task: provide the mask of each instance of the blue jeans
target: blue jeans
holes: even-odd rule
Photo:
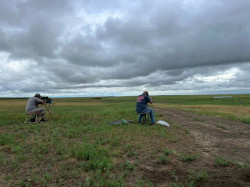
[[[154,110],[148,108],[146,109],[145,109],[139,112],[142,113],[149,113],[151,119],[151,123],[155,123],[153,111]],[[138,123],[142,122],[141,121],[142,116],[140,113],[139,116]]]

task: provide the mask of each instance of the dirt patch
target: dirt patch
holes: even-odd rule
[[[165,118],[170,120],[174,124],[179,126],[183,128],[188,132],[194,135],[196,142],[200,145],[201,153],[204,153],[204,155],[209,155],[213,156],[217,155],[227,158],[225,159],[233,160],[239,162],[243,162],[250,161],[250,124],[232,121],[214,117],[204,116],[188,112],[171,109],[155,109],[155,111],[161,113]]]
[[[155,113],[159,113],[171,124],[178,127],[189,136],[178,134],[175,137],[180,140],[175,146],[176,153],[172,153],[172,158],[170,158],[170,162],[164,165],[155,163],[156,161],[149,161],[140,164],[140,168],[143,176],[151,181],[154,185],[161,186],[168,186],[171,184],[188,186],[192,186],[190,181],[195,181],[194,186],[250,186],[250,170],[249,166],[250,160],[250,124],[246,124],[214,117],[204,116],[189,112],[181,111],[173,109],[166,109],[154,108]],[[181,150],[188,151],[192,154],[192,152],[198,153],[198,158],[191,162],[187,161],[183,162],[179,158]],[[207,175],[206,177],[201,175],[200,171],[204,171]]]

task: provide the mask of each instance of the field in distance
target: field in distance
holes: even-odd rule
[[[151,125],[143,126],[136,123],[138,116],[135,111],[136,97],[71,98],[52,98],[55,104],[49,108],[54,120],[47,115],[47,122],[39,124],[25,124],[25,105],[28,98],[0,98],[0,186],[55,186],[59,185],[72,186],[174,186],[250,186],[250,171],[249,167],[250,161],[250,95],[229,95],[233,97],[216,99],[211,96],[151,96],[154,104],[149,106],[153,108],[156,120],[163,120],[169,122],[170,128],[159,125]],[[132,120],[131,124],[109,125],[108,123],[119,119]]]

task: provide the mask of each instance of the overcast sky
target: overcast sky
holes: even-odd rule
[[[148,90],[151,95],[188,94],[219,94],[250,93],[250,0],[136,0],[132,1],[124,0],[90,0],[0,0],[0,97],[27,97],[38,93],[52,97],[69,96],[100,96],[139,95],[143,90]]]

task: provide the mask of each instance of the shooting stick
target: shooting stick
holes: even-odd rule
[[[46,108],[46,109],[48,112],[52,120],[53,120],[53,118],[46,104],[44,104]]]

